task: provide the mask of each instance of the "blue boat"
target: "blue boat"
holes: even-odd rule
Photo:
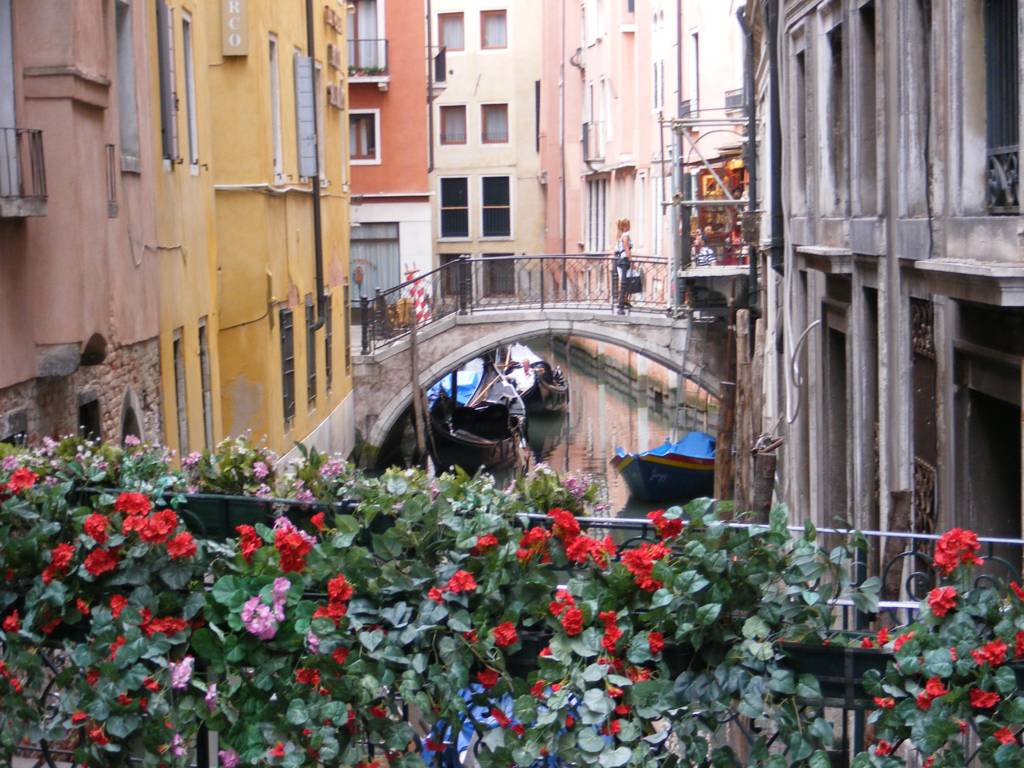
[[[482,378],[484,367],[482,358],[475,358],[458,370],[456,375],[457,381],[456,387],[457,391],[456,401],[460,406],[468,403],[478,388]],[[451,376],[447,375],[432,386],[427,392],[428,404],[432,405],[441,393],[451,398]]]
[[[674,443],[668,442],[656,448],[636,453],[628,453],[621,448],[616,448],[615,455],[610,462],[623,478],[634,498],[650,501],[662,501],[681,504],[696,498],[712,496],[714,487],[714,470],[715,438],[705,432],[695,431],[687,433],[681,440]]]

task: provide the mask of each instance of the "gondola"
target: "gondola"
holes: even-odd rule
[[[503,354],[503,370],[508,380],[514,384],[526,408],[528,414],[552,413],[562,411],[567,407],[569,395],[567,382],[560,368],[554,367],[538,356],[527,346],[520,344],[512,344]]]
[[[527,460],[525,451],[526,425],[525,407],[513,386],[492,366],[488,367],[475,393],[465,405],[456,404],[445,390],[440,391],[430,408],[430,449],[434,463],[439,468],[459,467],[472,474],[482,468],[494,470],[521,464]]]
[[[615,455],[610,462],[623,478],[629,489],[632,497],[648,501],[662,501],[683,504],[693,499],[713,495],[715,438],[707,433],[695,431],[687,433],[681,440],[674,443],[668,442],[656,448],[636,453],[628,453],[621,448],[616,448]]]

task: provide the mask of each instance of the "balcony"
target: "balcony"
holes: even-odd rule
[[[431,46],[428,50],[428,56],[430,60],[428,66],[432,67],[432,81],[431,79],[432,91],[431,96],[435,97],[447,88],[447,72],[446,46]]]
[[[602,162],[604,158],[604,132],[602,122],[589,122],[583,124],[582,137],[584,163]]]
[[[390,80],[388,64],[388,39],[349,39],[348,44],[348,70],[350,83],[369,83],[386,84]]]
[[[47,198],[42,131],[35,129],[0,128],[0,219],[46,216],[47,211]]]

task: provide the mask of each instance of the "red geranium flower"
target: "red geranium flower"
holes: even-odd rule
[[[938,617],[944,617],[951,610],[956,607],[957,599],[957,595],[956,590],[952,587],[938,587],[928,592],[927,601],[933,614]]]
[[[1010,729],[1006,727],[1002,727],[996,731],[993,735],[1001,744],[1016,744],[1016,737]]]
[[[326,527],[325,522],[325,516],[324,512],[319,512],[315,514],[310,518],[311,524],[320,532],[324,531]]]
[[[915,636],[915,632],[911,631],[900,635],[894,640],[893,647],[894,651],[899,651],[903,646],[907,642]]]
[[[887,627],[882,627],[877,634],[877,642],[880,648],[884,646],[889,642],[889,635]]]
[[[109,521],[106,516],[98,513],[92,513],[86,520],[84,524],[84,532],[94,540],[99,545],[105,544],[108,538],[107,532]]]
[[[247,525],[238,525],[235,530],[239,533],[241,554],[246,563],[251,563],[253,555],[262,545],[263,541],[253,526]]]
[[[478,586],[472,574],[463,570],[458,570],[449,580],[446,587],[447,591],[455,593],[474,591]]]
[[[162,634],[171,636],[186,629],[189,625],[187,621],[181,618],[173,617],[163,617],[150,620],[145,620],[139,627],[149,638],[155,634]]]
[[[940,678],[934,677],[926,681],[925,692],[930,698],[938,698],[948,694],[949,692]]]
[[[1010,584],[1011,589],[1020,601],[1024,601],[1024,589],[1015,581],[1011,581]]]
[[[493,534],[485,534],[477,538],[477,543],[469,550],[471,555],[478,556],[498,546],[499,542],[498,538]]]
[[[161,544],[167,541],[171,533],[178,527],[178,517],[172,509],[164,509],[150,515],[139,534],[141,539],[152,544]]]
[[[349,653],[349,649],[342,647],[337,647],[332,654],[332,658],[338,665],[343,665],[347,659]]]
[[[652,631],[648,633],[648,643],[650,652],[653,656],[661,653],[665,646],[664,635],[660,632]]]
[[[115,569],[119,561],[116,552],[97,548],[90,552],[85,559],[84,564],[85,568],[93,577],[97,577],[105,573]]]
[[[1007,646],[1002,640],[998,638],[984,645],[979,649],[971,651],[971,655],[979,666],[987,664],[994,668],[999,666],[1005,662],[1006,658]]]
[[[100,677],[99,671],[95,669],[88,669],[85,676],[87,684],[93,687],[97,683]]]
[[[51,562],[44,570],[42,574],[42,579],[47,585],[56,577],[65,575],[71,563],[75,550],[73,545],[65,543],[52,547],[50,552],[51,558]]]
[[[330,602],[346,602],[350,600],[354,593],[354,589],[343,574],[340,574],[329,580],[327,585],[328,593],[328,598]]]
[[[195,541],[191,534],[187,531],[183,531],[172,538],[167,543],[167,552],[172,560],[184,558],[190,558],[196,554],[197,548]]]
[[[892,753],[893,749],[891,745],[886,740],[879,740],[875,746],[875,754],[878,756],[886,756]]]
[[[440,589],[436,587],[432,587],[427,593],[427,597],[431,600],[439,604],[443,603],[443,593]]]
[[[647,519],[651,520],[660,538],[664,539],[671,538],[680,534],[683,529],[683,521],[679,519],[669,519],[664,517],[664,510],[656,510],[647,514]]]
[[[6,487],[13,493],[18,493],[34,486],[38,479],[38,475],[32,471],[25,467],[20,467],[13,472]]]
[[[77,725],[89,718],[86,713],[80,710],[77,710],[72,714],[71,719],[72,723]]]
[[[1015,657],[1019,657],[1024,656],[1024,631],[1018,631],[1015,636],[1014,649],[1014,653]]]
[[[111,643],[109,651],[109,660],[114,661],[119,650],[125,643],[126,639],[124,635],[118,635],[112,643]]]
[[[863,637],[860,643],[861,648],[869,649],[875,647],[874,643],[870,637]]]
[[[519,560],[523,562],[537,556],[541,557],[541,562],[547,562],[551,559],[547,549],[551,533],[543,527],[535,526],[527,531],[520,539],[516,555]]]
[[[152,507],[151,501],[145,494],[134,492],[123,492],[118,496],[114,506],[116,511],[129,515],[144,515],[148,514]]]
[[[276,742],[275,746],[270,750],[270,756],[280,758],[285,756],[285,745],[281,742]]]
[[[283,528],[276,531],[274,545],[279,554],[282,572],[301,572],[306,567],[306,556],[313,548],[313,543],[303,536],[296,530],[287,530]]]
[[[508,727],[512,721],[502,710],[496,707],[492,707],[490,713],[500,727]]]
[[[476,679],[485,689],[489,689],[498,683],[499,673],[491,668],[488,668],[476,673]]]
[[[981,548],[976,534],[972,531],[959,528],[954,528],[943,535],[936,545],[934,561],[944,574],[950,574],[957,566],[967,564],[980,565],[984,562],[974,554]]]
[[[998,693],[986,691],[978,688],[972,688],[969,692],[969,699],[971,706],[980,709],[984,709],[993,707],[997,705],[1001,698]]]
[[[494,628],[492,632],[496,645],[503,647],[510,646],[518,642],[518,636],[516,630],[515,624],[511,622],[503,622]]]
[[[387,717],[387,711],[378,705],[374,705],[369,708],[369,713],[373,716],[377,718],[383,718]]]
[[[582,610],[574,606],[567,609],[561,618],[561,623],[568,636],[575,636],[581,634],[583,627],[583,615]]]
[[[76,598],[75,603],[77,610],[84,616],[89,614],[91,610],[90,606],[86,601],[81,598]]]
[[[15,633],[21,630],[21,626],[19,612],[15,610],[3,620],[2,627],[5,633]]]
[[[105,733],[103,725],[96,725],[96,726],[88,730],[87,734],[89,739],[94,743],[101,746],[106,745],[110,743],[109,739]]]
[[[621,638],[622,632],[618,627],[616,623],[617,615],[616,611],[604,611],[599,614],[599,619],[605,624],[604,634],[602,640],[602,647],[610,653],[614,654],[617,641]]]
[[[314,686],[318,686],[320,683],[320,675],[318,670],[309,668],[300,668],[295,671],[295,678],[298,683]]]
[[[542,679],[538,679],[530,689],[531,695],[538,699],[543,698],[545,690],[547,686],[547,682]]]
[[[554,522],[552,529],[553,534],[562,540],[564,544],[568,544],[580,534],[580,527],[576,518],[570,511],[560,508],[552,508],[547,514]]]
[[[128,603],[127,597],[119,594],[115,594],[110,599],[109,603],[113,618],[119,617],[121,613]]]
[[[634,549],[628,550],[621,554],[621,562],[634,577],[635,583],[643,590],[653,592],[662,587],[662,583],[651,576],[654,562],[664,558],[670,554],[670,550],[662,542],[654,544],[645,543]]]
[[[614,541],[610,536],[606,536],[604,540],[600,541],[584,535],[579,535],[566,544],[565,548],[567,557],[570,561],[580,564],[584,564],[588,558],[601,567],[606,567],[609,557],[615,555],[616,547]]]
[[[880,709],[891,709],[895,707],[895,699],[890,696],[886,697],[874,697],[873,701]]]

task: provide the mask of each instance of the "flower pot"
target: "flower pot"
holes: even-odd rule
[[[869,649],[836,645],[818,645],[784,642],[779,645],[787,656],[786,665],[797,674],[810,674],[818,680],[824,700],[847,709],[864,709],[872,702],[863,686],[863,677],[870,669],[884,674],[887,664],[892,658],[892,653],[879,649]]]

